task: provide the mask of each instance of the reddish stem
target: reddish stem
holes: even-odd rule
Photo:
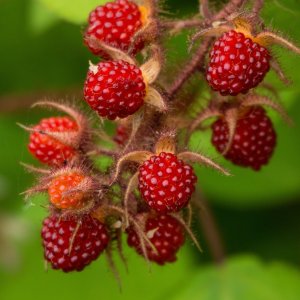
[[[225,260],[226,256],[225,253],[224,244],[214,216],[206,200],[201,194],[201,202],[199,206],[201,206],[199,210],[199,218],[203,232],[212,256],[214,260],[217,264],[222,264]]]

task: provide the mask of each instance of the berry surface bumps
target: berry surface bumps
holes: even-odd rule
[[[81,208],[84,204],[84,193],[81,188],[83,187],[79,188],[86,176],[75,172],[71,172],[73,173],[62,174],[53,179],[51,182],[48,190],[50,202],[58,208],[64,209],[67,208]]]
[[[231,146],[225,157],[237,165],[246,167],[250,167],[255,170],[259,170],[262,166],[267,164],[273,153],[276,143],[276,134],[272,122],[262,107],[253,107],[241,114],[237,122],[236,130],[234,134],[233,141]],[[212,142],[213,144],[220,153],[225,150],[229,138],[227,122],[220,118],[212,126],[213,131]]]
[[[146,221],[145,228],[145,232],[149,238],[156,250],[156,253],[148,244],[146,247],[147,256],[150,261],[153,261],[160,265],[164,265],[166,263],[176,262],[176,254],[181,247],[184,243],[185,239],[184,235],[184,231],[180,223],[173,217],[169,215],[158,215],[160,216],[149,217]],[[128,231],[128,237],[127,241],[129,246],[134,248],[141,255],[143,255],[143,251],[141,245],[140,240],[135,230],[131,227]]]
[[[65,272],[76,271],[81,271],[101,254],[107,246],[109,241],[109,236],[104,224],[97,220],[89,216],[85,216],[80,220],[71,219],[67,220],[63,220],[55,216],[50,216],[44,220],[41,235],[42,235],[44,250],[44,257],[51,265],[53,269],[60,269]]]
[[[125,118],[137,112],[144,103],[144,98],[146,94],[146,86],[140,69],[133,65],[121,60],[117,61],[101,62],[96,66],[90,67],[85,84],[84,91],[85,99],[93,110],[97,111],[100,116],[113,120],[117,118]]]
[[[118,0],[113,2],[110,2],[102,6],[98,6],[95,10],[91,12],[88,20],[89,24],[85,33],[85,42],[91,51],[96,55],[103,54],[100,50],[96,49],[89,41],[91,37],[123,51],[127,52],[130,46],[132,46],[135,53],[143,48],[143,42],[140,40],[133,45],[130,44],[133,42],[133,37],[138,30],[142,27],[142,15],[140,9],[134,2],[126,0]]]
[[[269,62],[271,57],[267,49],[256,43],[250,38],[244,37],[246,36],[233,30],[223,34],[214,44],[210,54],[210,59],[206,75],[206,78],[209,84],[214,90],[219,92],[223,95],[236,95],[240,93],[245,93],[259,84],[264,78],[270,67]]]
[[[197,178],[191,166],[178,159],[177,156],[171,153],[165,153],[163,152],[158,155],[153,156],[141,165],[139,171],[139,189],[143,198],[149,206],[158,212],[162,213],[178,211],[187,205],[195,188]]]
[[[68,117],[50,117],[52,118],[42,119],[39,124],[34,127],[35,132],[32,132],[30,136],[30,142],[28,147],[30,152],[41,162],[47,164],[51,166],[59,166],[64,164],[75,156],[75,149],[67,145],[48,135],[47,136],[47,132],[52,132],[67,133],[71,132],[78,131],[78,126],[75,121]]]

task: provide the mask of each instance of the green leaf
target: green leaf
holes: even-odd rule
[[[29,16],[28,20],[29,22],[29,26],[32,32],[36,34],[41,34],[45,32],[48,29],[55,25],[59,20],[59,18],[45,7],[42,2],[34,0],[30,0],[29,11]]]
[[[212,266],[200,270],[192,276],[192,280],[187,286],[173,294],[169,299],[178,300],[234,300],[295,300],[299,299],[300,291],[300,273],[291,267],[280,263],[265,264],[253,256],[239,256],[228,260],[225,265],[219,268]]]
[[[75,0],[77,1],[71,0],[34,0],[40,2],[44,4],[49,10],[57,15],[61,18],[67,21],[78,24],[82,24],[86,21],[91,10],[95,8],[96,6],[104,4],[109,1],[105,0]]]

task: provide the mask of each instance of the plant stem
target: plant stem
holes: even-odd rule
[[[230,0],[218,13],[213,16],[212,20],[214,21],[219,20],[225,18],[233,13],[238,11],[246,2],[248,0]]]
[[[176,96],[179,91],[183,86],[198,69],[199,66],[203,60],[205,56],[208,47],[211,41],[211,38],[207,39],[206,38],[194,54],[192,58],[188,64],[186,66],[180,73],[171,86],[168,91],[170,99],[171,100]]]
[[[258,15],[262,9],[264,4],[264,0],[255,0],[252,8],[252,12],[256,15]]]
[[[29,92],[22,94],[10,94],[4,95],[0,97],[0,113],[12,113],[20,111],[26,109],[34,103],[42,99],[58,99],[63,97],[67,94],[73,96],[77,98],[80,97],[82,92],[81,89],[76,88],[68,88],[60,90],[36,91]]]
[[[187,19],[189,20],[185,20],[167,21],[161,22],[161,27],[162,25],[163,29],[174,30],[178,30],[198,27],[202,25],[203,24],[203,20],[195,19]]]
[[[204,18],[209,19],[210,19],[212,15],[211,16],[211,11],[209,5],[209,0],[199,0],[199,5],[200,3],[199,8],[200,12],[203,16]]]
[[[225,253],[224,244],[216,222],[213,214],[206,200],[199,192],[197,196],[201,197],[201,203],[197,205],[199,205],[199,218],[203,232],[209,248],[212,256],[216,264],[220,264],[224,263],[226,257]]]

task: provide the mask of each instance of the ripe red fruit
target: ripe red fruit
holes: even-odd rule
[[[185,240],[183,227],[175,218],[169,215],[157,215],[159,216],[149,217],[146,221],[144,231],[158,252],[156,254],[149,244],[148,246],[146,243],[146,250],[149,261],[153,261],[160,265],[164,265],[165,263],[172,262],[176,262],[176,253],[184,243]],[[143,252],[138,234],[136,232],[133,227],[130,227],[127,232],[128,232],[128,237],[127,241],[129,246],[135,248],[138,254],[143,255]]]
[[[158,155],[155,155],[141,165],[139,169],[139,189],[143,198],[150,207],[160,213],[173,212],[178,211],[187,205],[195,188],[197,178],[191,166],[178,159],[176,155],[169,153],[162,152]]]
[[[91,66],[85,82],[84,93],[85,99],[93,110],[97,111],[100,116],[113,120],[117,117],[121,118],[125,118],[135,113],[143,105],[146,92],[146,86],[140,69],[133,65],[121,60],[117,61],[101,62],[96,66]]]
[[[90,216],[84,216],[80,221],[73,219],[63,220],[56,216],[50,216],[44,220],[41,234],[43,241],[45,259],[50,263],[53,269],[60,269],[65,272],[76,271],[80,271],[97,258],[104,250],[107,246],[109,241],[109,236],[105,225]]]
[[[251,38],[245,37],[246,36],[233,30],[223,34],[223,35],[216,41],[210,54],[210,59],[207,71],[206,78],[209,84],[214,90],[218,91],[223,95],[236,95],[240,93],[246,93],[250,89],[256,87],[263,79],[270,68],[269,62],[271,57],[267,49],[253,41]]]
[[[75,121],[68,117],[50,117],[52,118],[42,119],[39,124],[34,127],[34,129],[40,132],[32,132],[30,135],[30,142],[28,146],[30,152],[40,161],[51,166],[58,166],[62,165],[66,163],[73,158],[76,153],[72,147],[65,145],[61,142],[54,138],[42,132],[44,131],[49,132],[60,132],[66,133],[71,132],[78,131],[78,126]]]
[[[85,42],[91,51],[96,55],[100,54],[103,55],[102,50],[96,49],[88,40],[92,37],[111,46],[127,52],[133,40],[133,37],[137,31],[141,28],[143,24],[142,20],[143,16],[138,6],[133,2],[126,0],[116,0],[116,1],[108,3],[102,6],[98,6],[95,10],[90,13],[89,20],[89,24],[85,33]],[[143,48],[144,44],[142,40],[138,40],[133,47],[134,53],[136,53]]]
[[[231,146],[225,157],[237,165],[246,167],[250,167],[255,170],[259,170],[262,165],[266,165],[273,153],[276,143],[276,134],[272,122],[262,107],[251,107],[241,113],[237,121],[236,130],[234,134],[233,141]],[[229,137],[227,124],[221,117],[212,126],[213,132],[212,139],[212,143],[220,153],[225,150]]]
[[[49,186],[48,191],[50,198],[50,202],[58,208],[64,209],[69,208],[79,208],[83,206],[85,201],[85,194],[82,190],[78,191],[73,191],[82,183],[85,178],[84,175],[77,172],[71,172],[73,173],[62,174],[54,178],[51,182]]]

